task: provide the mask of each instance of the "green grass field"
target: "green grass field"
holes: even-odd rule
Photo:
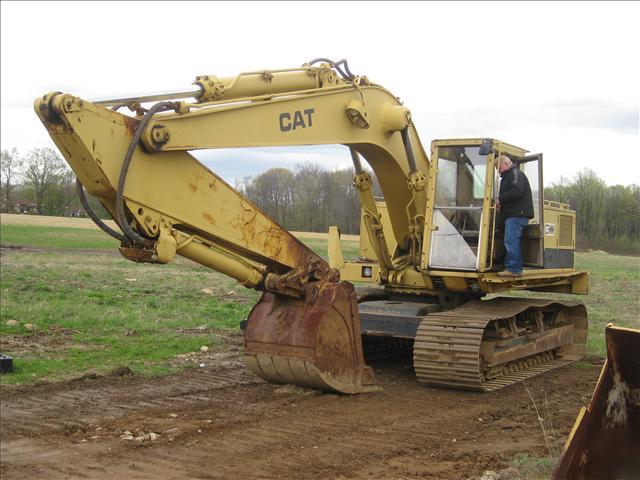
[[[50,226],[0,224],[0,236],[3,244],[30,246],[32,247],[45,248],[84,249],[117,249],[119,242],[103,232],[97,229],[93,230],[89,229]]]
[[[16,371],[0,378],[2,383],[21,383],[74,377],[89,372],[104,373],[125,365],[138,374],[160,374],[179,367],[170,364],[175,355],[196,351],[203,345],[223,350],[229,346],[222,343],[220,334],[236,330],[260,294],[244,288],[231,279],[181,258],[168,265],[135,264],[120,257],[116,250],[117,243],[100,231],[88,229],[26,225],[2,225],[0,232],[2,243],[34,247],[32,251],[5,250],[1,258],[0,294],[0,351],[15,358]],[[572,300],[583,300],[587,305],[590,317],[589,353],[603,355],[605,351],[603,334],[606,323],[638,327],[640,258],[577,253],[577,267],[591,271],[591,295],[584,297],[565,296]],[[326,240],[300,238],[314,250],[326,257]],[[343,242],[345,258],[357,257],[357,241]],[[26,330],[25,324],[37,325],[37,331]],[[19,325],[7,326],[8,320],[15,320]]]

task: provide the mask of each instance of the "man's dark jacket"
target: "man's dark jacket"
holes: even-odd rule
[[[510,168],[501,174],[501,180],[499,192],[499,198],[501,205],[501,216],[503,220],[513,217],[519,217],[534,218],[534,213],[532,195],[531,189],[527,178],[524,173],[519,170],[515,164]]]

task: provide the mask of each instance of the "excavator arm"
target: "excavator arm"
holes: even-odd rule
[[[178,254],[235,278],[244,285],[265,292],[248,319],[245,335],[247,362],[256,373],[269,381],[293,383],[350,393],[377,389],[371,370],[364,364],[355,292],[351,283],[341,282],[337,271],[188,153],[194,149],[335,144],[348,145],[357,168],[356,183],[366,206],[371,204],[371,190],[366,188],[366,175],[358,161],[361,154],[376,172],[386,196],[396,243],[396,265],[418,265],[425,199],[424,188],[429,164],[407,110],[391,93],[361,77],[339,75],[342,71],[327,64],[280,71],[246,73],[230,79],[205,76],[197,78],[196,102],[164,101],[146,110],[137,103],[148,98],[93,102],[57,92],[35,100],[35,110],[82,185],[102,203],[123,231],[121,254],[134,261],[168,263]],[[384,239],[377,225],[377,212],[372,211],[369,234]],[[386,249],[379,248],[381,263],[391,268],[392,260]],[[137,113],[135,118],[116,111],[125,104]],[[162,100],[178,100],[167,94]]]

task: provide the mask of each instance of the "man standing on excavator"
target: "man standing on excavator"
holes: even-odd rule
[[[525,175],[509,157],[502,155],[498,160],[496,167],[500,173],[501,179],[498,198],[496,202],[496,207],[501,216],[505,226],[504,242],[506,250],[505,265],[505,270],[497,274],[502,277],[517,277],[522,275],[523,268],[520,241],[524,227],[528,224],[529,220],[534,217],[532,194],[528,179]]]

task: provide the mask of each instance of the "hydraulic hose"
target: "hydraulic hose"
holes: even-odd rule
[[[90,206],[85,195],[83,186],[77,177],[76,179],[76,185],[79,198],[82,205],[85,210],[89,216],[99,228],[122,243],[129,243],[128,238],[112,229],[101,220],[96,214]]]
[[[171,110],[176,108],[175,102],[164,101],[156,104],[151,107],[139,123],[124,158],[120,173],[117,190],[116,199],[116,210],[118,223],[122,229],[127,238],[133,243],[144,246],[151,246],[152,242],[148,239],[143,237],[131,228],[126,218],[124,208],[124,199],[123,197],[126,178],[133,154],[140,141],[143,132],[154,114],[164,111]]]
[[[321,57],[308,62],[310,66],[318,62],[325,62],[329,63],[331,67],[335,68],[345,80],[352,81],[355,77],[350,70],[347,63],[347,59],[342,59],[337,62],[335,62],[327,58]],[[344,65],[345,72],[340,67],[340,65]]]

